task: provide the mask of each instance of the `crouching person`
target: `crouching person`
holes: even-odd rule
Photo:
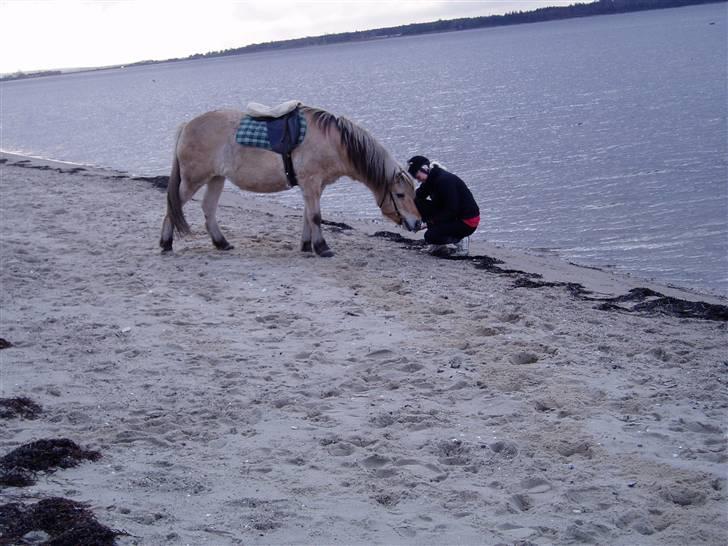
[[[447,171],[436,163],[423,156],[417,155],[408,160],[408,172],[421,183],[417,189],[415,201],[423,220],[428,225],[424,237],[425,241],[431,245],[430,252],[436,253],[444,250],[446,244],[456,244],[454,256],[467,256],[469,251],[469,236],[474,233],[479,223],[479,208],[470,190],[459,177]]]

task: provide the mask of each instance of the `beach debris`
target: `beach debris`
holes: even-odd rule
[[[42,407],[27,397],[17,397],[15,398],[0,398],[0,418],[5,419],[11,419],[16,417],[33,420],[37,418],[42,412]]]
[[[35,480],[35,473],[39,471],[53,472],[57,467],[66,468],[77,466],[83,460],[97,460],[102,456],[98,451],[84,450],[71,440],[63,439],[41,439],[21,446],[0,458],[0,485],[20,487],[33,484]]]
[[[168,184],[169,180],[169,176],[163,175],[158,176],[140,176],[132,177],[131,180],[148,182],[154,187],[160,190],[166,191]]]
[[[330,227],[332,232],[337,232],[353,230],[354,228],[349,225],[344,223],[324,220],[322,218],[322,224]]]
[[[0,504],[0,533],[3,544],[30,544],[40,540],[45,544],[52,544],[56,546],[88,545],[99,546],[114,545],[116,536],[128,534],[127,533],[109,528],[99,523],[85,504],[59,497],[52,497],[31,505],[19,503]]]
[[[0,338],[0,349],[4,349],[8,348],[13,347],[13,344],[9,341],[4,338]]]
[[[651,314],[657,314],[714,321],[728,321],[728,306],[696,301],[688,301],[666,296],[648,288],[634,288],[625,295],[613,298],[601,299],[604,303],[598,306],[597,309],[609,311],[637,312]],[[630,307],[617,304],[633,303],[637,303]]]

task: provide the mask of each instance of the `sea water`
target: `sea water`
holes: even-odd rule
[[[608,267],[673,284],[728,294],[728,169],[726,71],[726,3],[411,37],[124,68],[0,83],[0,149],[111,168],[138,175],[169,174],[176,126],[204,111],[221,108],[241,109],[250,101],[274,104],[294,98],[348,117],[369,130],[400,161],[418,153],[436,159],[467,182],[481,207],[481,225],[474,238],[511,246],[553,252],[579,264]],[[346,217],[371,218],[379,215],[374,199],[365,187],[345,178],[324,193],[323,214],[335,210]],[[292,206],[302,206],[298,189],[272,197]]]

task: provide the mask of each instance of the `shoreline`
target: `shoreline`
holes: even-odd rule
[[[586,284],[607,284],[605,273],[553,265],[555,284],[534,276],[543,260],[514,256],[501,265],[486,244],[472,249],[473,259],[438,259],[420,251],[421,243],[383,222],[349,226],[328,224],[325,235],[336,257],[324,260],[299,251],[301,215],[264,199],[247,199],[232,191],[223,192],[218,220],[234,250],[216,252],[207,236],[199,200],[185,208],[193,232],[163,256],[157,245],[166,196],[148,182],[113,173],[6,162],[0,166],[0,311],[0,400],[29,398],[32,415],[0,416],[0,461],[19,447],[38,444],[77,446],[84,458],[77,466],[33,472],[34,485],[2,485],[0,505],[19,503],[27,508],[57,496],[64,506],[82,502],[100,525],[125,533],[115,539],[118,546],[165,544],[385,544],[580,543],[675,546],[696,541],[713,546],[727,543],[728,386],[724,370],[728,321],[680,317],[659,311],[614,309],[640,303],[598,300],[567,283],[567,274]],[[631,286],[612,276],[607,287],[624,296]]]
[[[631,290],[646,288],[669,297],[718,305],[728,305],[728,296],[706,289],[683,287],[609,269],[575,263],[555,253],[541,252],[536,249],[517,249],[481,241],[470,241],[474,252],[484,252],[496,259],[504,262],[503,269],[513,269],[538,276],[541,281],[551,283],[581,284],[586,291],[605,298],[623,296]],[[82,169],[85,174],[144,181],[161,190],[165,190],[168,177],[164,175],[155,176],[135,175],[125,171],[96,167],[90,165],[0,151],[0,160],[5,159],[8,165],[21,165],[36,169]],[[381,229],[395,230],[406,238],[415,240],[423,238],[421,234],[411,234],[380,218],[375,221],[369,220],[344,218],[334,212],[326,216],[337,224],[346,223],[369,235]],[[227,185],[225,191],[240,195],[244,194],[269,210],[291,214],[301,214],[300,210],[287,207],[281,204],[272,202],[264,196],[240,191]],[[195,202],[200,198],[201,193],[194,198]]]

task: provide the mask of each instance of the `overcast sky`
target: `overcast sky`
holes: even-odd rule
[[[0,73],[46,69],[107,66],[145,60],[159,60],[243,46],[247,44],[445,19],[526,11],[546,6],[569,5],[580,0],[452,0],[430,1],[395,0],[323,0],[313,1],[273,0],[255,1],[211,0],[0,0]]]

